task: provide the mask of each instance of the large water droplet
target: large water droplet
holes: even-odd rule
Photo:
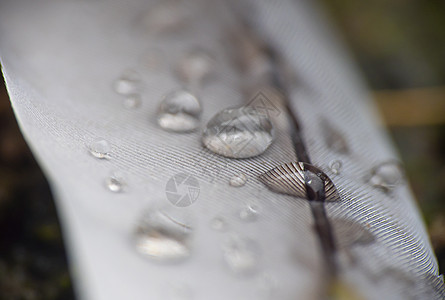
[[[324,197],[326,201],[336,201],[340,199],[339,195],[335,186],[329,177],[319,169],[309,164],[301,162],[291,162],[274,168],[259,176],[260,181],[264,183],[267,187],[273,191],[290,195],[301,198],[309,199],[308,188],[310,188],[312,192],[321,192],[320,189],[324,188]]]
[[[258,219],[259,207],[255,204],[249,204],[244,207],[241,210],[239,215],[242,220],[248,222],[252,222]]]
[[[247,177],[242,173],[240,173],[230,178],[229,184],[234,187],[239,187],[244,186],[247,181]]]
[[[211,58],[208,53],[202,50],[197,50],[187,54],[187,55],[182,58],[176,68],[179,77],[187,83],[192,84],[200,83],[207,77],[211,74],[212,68],[213,63]]]
[[[182,260],[189,256],[191,252],[190,240],[191,238],[192,228],[187,224],[182,221],[176,219],[166,212],[162,210],[150,210],[143,218],[136,230],[135,237],[136,248],[138,252],[156,261],[171,262]]]
[[[131,109],[135,109],[141,106],[141,101],[142,103],[141,96],[138,94],[131,94],[133,95],[129,95],[123,100],[123,104],[125,108]]]
[[[349,147],[345,137],[344,136],[340,131],[329,122],[325,119],[323,119],[321,123],[322,128],[323,130],[323,134],[325,138],[325,141],[328,147],[336,152],[344,154],[347,154],[349,151]]]
[[[199,125],[199,121],[202,110],[200,103],[197,97],[185,90],[180,90],[167,94],[161,102],[158,112],[158,124],[164,129],[176,132],[187,132],[196,129]]]
[[[93,141],[88,147],[89,152],[95,157],[101,159],[108,159],[111,157],[110,152],[111,148],[109,144],[106,140],[100,139]]]
[[[127,95],[134,94],[137,92],[140,79],[138,74],[132,70],[128,70],[130,71],[127,71],[120,77],[114,82],[114,90],[118,93],[123,95]]]
[[[264,152],[271,144],[274,138],[274,132],[272,124],[268,117],[249,107],[243,107],[239,108],[233,108],[225,109],[214,116],[208,123],[203,136],[203,144],[209,149],[215,153],[226,157],[235,158],[246,158],[256,156]]]
[[[236,274],[247,275],[254,273],[258,269],[259,253],[259,249],[256,243],[252,240],[235,235],[232,235],[226,242],[223,246],[223,253],[225,262],[232,272]]]
[[[389,190],[393,188],[400,183],[403,177],[403,174],[401,166],[398,162],[390,161],[389,162],[385,162],[379,165],[372,170],[368,182],[373,186],[380,188],[384,190]]]
[[[112,174],[112,175],[107,178],[106,177],[105,183],[106,187],[111,191],[116,193],[123,192],[125,188],[126,184],[122,176],[118,174]]]

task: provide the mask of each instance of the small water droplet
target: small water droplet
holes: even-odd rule
[[[141,101],[142,103],[141,96],[138,94],[131,94],[133,95],[129,95],[123,100],[123,104],[125,108],[131,109],[135,109],[141,106]]]
[[[241,210],[239,215],[242,220],[248,222],[252,222],[258,219],[258,215],[259,207],[255,204],[249,204],[244,207]]]
[[[400,164],[396,162],[391,161],[389,162],[385,162],[379,165],[372,170],[368,181],[372,186],[380,188],[386,191],[393,189],[396,185],[400,183],[403,177],[402,169]]]
[[[207,148],[215,153],[226,157],[235,158],[246,158],[256,156],[263,153],[272,144],[274,137],[274,130],[271,122],[267,116],[259,113],[258,111],[249,107],[242,107],[238,108],[233,108],[225,109],[214,116],[208,123],[203,135],[203,143]]]
[[[200,83],[207,77],[211,74],[213,62],[210,56],[206,51],[200,50],[196,50],[189,53],[181,59],[176,68],[179,77],[187,83],[192,84],[196,83]]]
[[[135,232],[135,238],[136,248],[139,253],[156,261],[171,262],[183,260],[189,256],[191,252],[191,248],[190,244],[192,229],[186,222],[174,218],[164,210],[153,209],[153,210],[148,211],[141,221]]]
[[[216,217],[212,219],[210,224],[211,228],[217,231],[222,231],[226,230],[227,226],[227,223],[224,218],[220,217]]]
[[[229,184],[234,187],[239,187],[244,186],[247,181],[247,177],[242,173],[240,173],[230,178]]]
[[[340,172],[342,168],[342,162],[339,160],[335,160],[331,162],[329,167],[333,174],[337,175],[341,173]]]
[[[111,191],[116,193],[123,192],[125,188],[126,184],[122,176],[117,174],[112,174],[112,175],[107,178],[106,177],[105,183],[107,188]]]
[[[329,177],[319,169],[309,164],[301,162],[292,162],[290,163],[284,164],[270,170],[259,176],[260,181],[264,183],[267,187],[273,191],[301,198],[310,199],[313,195],[309,195],[309,192],[314,193],[321,192],[324,186],[324,197],[326,201],[336,201],[340,199],[337,189]]]
[[[335,218],[331,220],[339,248],[344,248],[349,247],[355,245],[366,245],[371,243],[375,241],[375,237],[367,227],[368,226],[350,220],[339,218]]]
[[[349,147],[345,137],[344,136],[340,131],[329,122],[325,119],[323,119],[321,123],[321,125],[327,146],[334,151],[338,153],[345,154],[349,153]]]
[[[243,275],[247,275],[252,274],[256,271],[258,267],[259,255],[259,250],[257,245],[255,241],[235,235],[232,235],[226,242],[223,246],[223,251],[224,259],[227,265],[233,273]]]
[[[119,94],[126,95],[135,94],[137,91],[140,79],[138,73],[132,70],[128,70],[122,74],[122,76],[117,79],[114,83],[114,90]]]
[[[108,159],[111,157],[110,152],[111,148],[109,144],[106,140],[100,139],[96,139],[98,140],[93,141],[88,147],[89,152],[95,157],[101,159]]]
[[[167,94],[161,102],[158,112],[158,122],[159,126],[166,130],[177,132],[188,132],[194,130],[199,126],[199,122],[202,109],[198,98],[186,90],[180,90]]]

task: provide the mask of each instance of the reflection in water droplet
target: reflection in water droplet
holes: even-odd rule
[[[253,204],[249,204],[242,208],[239,215],[242,220],[247,222],[251,222],[257,220],[258,216],[258,211],[259,209],[257,205]]]
[[[367,227],[357,222],[345,219],[339,218],[334,218],[330,220],[333,227],[337,242],[339,248],[346,248],[355,245],[366,245],[375,242],[375,237]]]
[[[402,181],[403,175],[402,169],[400,164],[396,162],[391,161],[380,164],[371,171],[371,175],[368,181],[372,186],[380,188],[384,190],[389,190],[393,188]]]
[[[222,231],[226,230],[227,226],[227,224],[224,218],[220,217],[216,217],[212,219],[210,224],[211,228],[218,231]]]
[[[197,50],[190,53],[181,59],[176,69],[179,77],[187,83],[191,84],[200,83],[207,77],[211,74],[212,68],[212,61],[210,57],[207,52],[201,50]]]
[[[272,124],[268,117],[249,107],[243,107],[239,108],[233,108],[225,109],[214,116],[208,123],[203,135],[203,144],[209,149],[215,153],[226,157],[235,158],[246,158],[256,156],[264,152],[271,144],[274,138],[274,132]]]
[[[323,119],[321,123],[321,125],[327,146],[334,151],[339,153],[346,154],[349,152],[349,147],[347,142],[346,139],[342,133],[329,122],[325,119]]]
[[[257,244],[254,241],[249,239],[234,235],[229,238],[223,246],[223,253],[225,262],[232,272],[236,274],[247,275],[254,273],[258,269],[259,251]]]
[[[114,174],[104,180],[105,181],[106,187],[111,191],[116,193],[123,192],[126,185],[125,181],[124,180],[120,175]]]
[[[136,250],[143,255],[157,261],[172,262],[182,260],[189,256],[191,251],[190,243],[192,228],[188,225],[172,217],[164,211],[160,210],[150,210],[144,217],[137,228],[135,234]]]
[[[342,162],[339,160],[335,160],[331,162],[329,167],[332,172],[337,175],[341,173],[340,172],[342,167]]]
[[[160,105],[158,112],[158,124],[164,129],[176,132],[187,132],[196,129],[199,125],[199,121],[202,110],[200,103],[197,97],[185,90],[179,90],[166,95]]]
[[[312,191],[319,191],[324,186],[325,201],[336,201],[340,199],[337,189],[329,177],[319,169],[309,164],[301,162],[291,162],[274,168],[259,176],[260,181],[264,183],[268,188],[275,192],[282,193],[301,198],[309,199],[307,187],[310,187]],[[320,182],[320,179],[325,182]]]
[[[140,79],[139,80],[139,75],[135,72],[131,70],[130,70],[128,71],[127,71],[119,78],[114,82],[114,90],[118,93],[124,95],[126,95],[135,94],[137,91]]]
[[[234,187],[239,187],[244,186],[247,180],[247,177],[242,173],[240,173],[230,178],[229,184]]]
[[[134,94],[127,96],[123,101],[124,108],[133,109],[140,107],[142,101],[141,100],[141,96],[138,94]]]
[[[88,147],[89,152],[95,157],[101,159],[108,159],[111,157],[110,154],[110,149],[111,149],[109,144],[106,140],[100,139],[93,141]]]

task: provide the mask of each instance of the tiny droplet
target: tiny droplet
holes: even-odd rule
[[[227,223],[225,219],[221,217],[216,217],[212,219],[210,223],[211,228],[217,231],[224,231],[227,227]]]
[[[189,53],[181,59],[176,68],[179,77],[184,81],[189,84],[200,83],[211,74],[213,62],[207,52],[202,50],[196,50]]]
[[[399,163],[391,161],[385,162],[376,167],[371,171],[371,175],[369,179],[369,183],[373,186],[387,191],[397,186],[401,181],[403,177],[401,166]]]
[[[240,173],[236,175],[232,177],[231,177],[229,182],[230,186],[237,187],[239,187],[244,186],[247,180],[247,177],[242,173]]]
[[[138,74],[134,71],[130,70],[128,70],[120,77],[114,82],[114,88],[115,92],[119,94],[126,95],[134,94],[137,92],[140,79]]]
[[[107,188],[111,191],[116,193],[123,192],[125,188],[126,184],[124,180],[121,176],[114,174],[106,178],[105,183]]]
[[[337,175],[341,173],[340,172],[342,167],[342,162],[339,160],[335,160],[331,162],[329,167],[333,174]]]
[[[123,104],[125,108],[131,109],[135,109],[141,106],[141,101],[142,103],[141,96],[138,94],[133,94],[125,97],[124,101],[123,99]]]
[[[241,210],[239,215],[242,220],[248,222],[252,222],[256,220],[257,220],[258,216],[259,207],[255,204],[249,204],[244,207]]]
[[[109,144],[106,140],[100,139],[93,141],[88,147],[90,154],[97,158],[102,159],[108,159],[111,157],[110,152],[111,148]]]
[[[223,246],[223,251],[224,259],[226,264],[233,273],[243,275],[247,275],[255,273],[258,267],[259,259],[259,250],[257,245],[255,241],[235,235],[229,238]]]

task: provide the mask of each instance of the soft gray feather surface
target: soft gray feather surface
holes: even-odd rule
[[[50,182],[56,201],[69,251],[71,268],[79,298],[84,299],[195,299],[318,299],[325,296],[326,267],[313,226],[308,200],[272,191],[259,180],[259,176],[281,165],[297,161],[285,113],[277,104],[273,116],[275,140],[265,152],[252,158],[232,159],[217,155],[203,147],[201,137],[207,122],[221,109],[252,103],[243,90],[250,84],[248,76],[237,67],[230,32],[236,32],[242,15],[263,41],[279,53],[291,80],[285,81],[290,108],[298,118],[304,143],[314,165],[328,176],[337,189],[340,200],[325,203],[325,208],[337,242],[338,279],[362,299],[443,299],[443,281],[418,209],[404,179],[389,189],[378,188],[368,181],[377,166],[398,158],[378,121],[363,84],[331,29],[323,21],[322,14],[307,1],[243,1],[239,3],[197,0],[171,3],[182,7],[180,14],[161,18],[163,2],[147,1],[42,0],[38,1],[2,1],[0,12],[0,52],[3,71],[14,110],[23,133]],[[176,133],[163,130],[157,123],[157,113],[160,101],[169,92],[188,86],[178,75],[177,65],[186,54],[197,49],[205,49],[212,59],[212,77],[192,89],[200,99],[203,109],[199,128],[193,132]],[[134,240],[136,230],[146,212],[160,207],[187,221],[189,256],[182,261],[172,263],[155,260],[138,253]],[[199,183],[199,194],[192,206],[175,207],[166,198],[166,184],[177,173],[190,174]],[[255,256],[248,274],[236,272],[227,260],[227,244],[236,239],[248,242]],[[133,109],[123,106],[124,96],[115,92],[113,84],[129,70],[138,74],[137,92],[141,99],[140,107]],[[98,159],[89,154],[88,145],[99,138],[110,143],[110,158]],[[118,172],[126,184],[122,192],[114,193],[107,189],[105,182],[112,172]],[[241,173],[247,177],[246,185],[238,187],[229,185],[230,178]],[[248,206],[255,206],[255,220],[243,220],[242,211]],[[340,151],[334,151],[330,137],[341,139]],[[214,220],[224,220],[224,226],[215,231]],[[340,172],[332,169],[332,162],[340,163]]]

